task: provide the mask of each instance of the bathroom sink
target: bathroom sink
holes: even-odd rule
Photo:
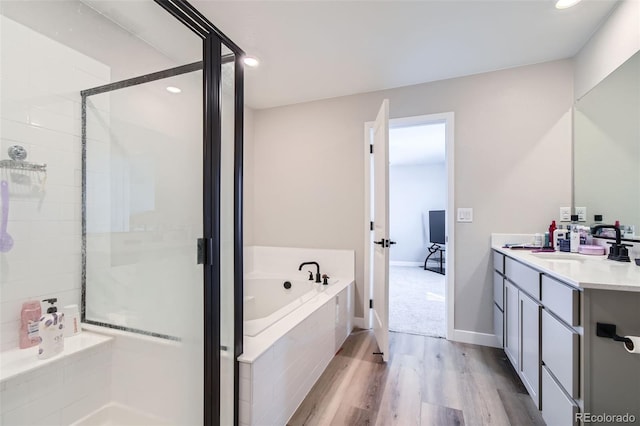
[[[584,255],[570,253],[560,252],[556,252],[552,253],[548,252],[541,252],[539,253],[530,253],[535,257],[546,260],[551,260],[563,263],[584,262],[589,257]],[[592,258],[599,259],[600,257],[593,256]]]

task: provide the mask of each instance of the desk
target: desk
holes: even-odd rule
[[[443,256],[443,252],[445,252],[446,248],[434,243],[428,249],[429,253],[425,259],[424,266],[424,270],[429,270],[440,274],[445,275],[445,268],[443,264],[444,262]],[[439,260],[439,268],[428,268],[427,265],[428,260],[436,253],[439,255],[438,262]]]

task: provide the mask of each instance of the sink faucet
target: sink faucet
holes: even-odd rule
[[[315,265],[316,267],[316,276],[315,281],[316,283],[320,283],[321,281],[321,277],[319,264],[316,262],[304,262],[299,265],[299,269],[297,270],[301,271],[304,265]]]
[[[592,235],[597,236],[598,231],[602,229],[613,229],[616,235],[615,239],[615,243],[608,242],[611,246],[608,257],[608,259],[613,260],[624,262],[630,262],[630,260],[627,247],[631,245],[622,244],[621,239],[621,232],[618,226],[612,225],[598,225],[591,228]]]

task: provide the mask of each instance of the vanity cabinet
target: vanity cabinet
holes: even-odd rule
[[[504,351],[536,405],[540,409],[547,424],[572,424],[579,407],[580,388],[579,371],[580,359],[579,334],[576,328],[580,323],[580,290],[570,286],[535,269],[499,252],[494,252],[494,328],[499,343],[502,332]],[[502,318],[503,330],[498,329]],[[497,268],[504,265],[502,274]]]
[[[504,347],[505,343],[505,320],[504,316],[505,294],[504,263],[505,256],[497,252],[493,252],[493,305],[493,314],[494,334],[496,337],[499,347]]]
[[[623,264],[600,257],[544,253],[505,249],[493,242],[493,260],[490,264],[493,279],[493,302],[494,324],[497,341],[503,336],[503,346],[506,356],[540,410],[546,425],[571,426],[585,425],[588,412],[593,416],[608,414],[640,418],[640,355],[629,353],[621,342],[597,335],[597,323],[615,324],[619,335],[640,335],[638,311],[640,304],[640,269],[634,264]]]

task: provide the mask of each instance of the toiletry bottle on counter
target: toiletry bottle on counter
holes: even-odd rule
[[[37,345],[39,342],[39,335],[38,331],[39,327],[39,320],[41,316],[41,307],[39,301],[28,301],[22,304],[19,346],[22,349],[31,347]]]
[[[553,220],[550,226],[548,231],[549,235],[549,240],[550,238],[549,244],[550,242],[550,247],[553,248],[555,247],[555,235],[554,233],[557,228],[555,219]]]
[[[555,251],[560,251],[560,240],[565,240],[567,236],[567,231],[561,227],[563,226],[561,225],[554,231],[553,238],[553,242]]]
[[[579,252],[580,238],[580,233],[579,226],[577,223],[578,219],[578,215],[571,215],[572,224],[570,230],[570,252],[575,253]]]
[[[54,304],[58,301],[56,298],[42,300],[52,305],[47,309],[47,313],[40,318],[39,324],[40,344],[38,354],[38,359],[46,359],[56,355],[63,351],[64,347],[64,313],[57,313],[57,308]]]

